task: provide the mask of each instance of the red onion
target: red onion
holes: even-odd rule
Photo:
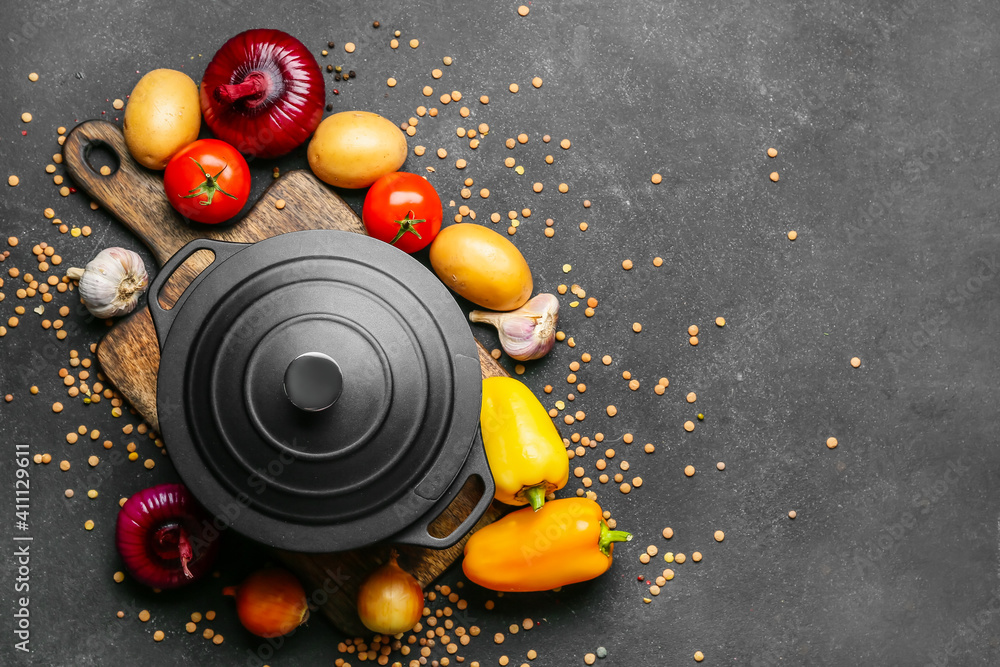
[[[218,531],[212,526],[211,517],[198,503],[186,487],[180,484],[162,484],[144,490],[129,497],[119,512],[116,530],[116,542],[118,550],[130,574],[139,582],[152,587],[163,589],[177,588],[204,576],[210,569],[218,550]]]
[[[205,71],[200,88],[201,109],[206,122],[215,135],[248,155],[267,158],[285,154],[302,144],[313,132],[321,121],[325,99],[325,86],[321,71],[314,57],[300,41],[285,32],[272,29],[252,29],[239,34],[227,41],[215,55]]]

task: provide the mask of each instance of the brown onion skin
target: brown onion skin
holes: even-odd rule
[[[423,591],[418,581],[397,564],[397,554],[393,551],[388,562],[371,573],[362,584],[358,594],[357,606],[359,616],[365,626],[373,632],[390,635],[408,631],[413,628],[422,616],[424,601]]]
[[[265,638],[273,638],[288,634],[308,620],[309,612],[305,591],[296,577],[286,570],[275,568],[258,571],[252,574],[238,587],[227,587],[222,593],[235,596],[238,615],[243,626],[254,635]]]
[[[221,47],[207,67],[200,86],[200,103],[205,122],[218,138],[231,144],[247,156],[267,158],[283,155],[305,142],[317,127],[322,117],[325,100],[325,84],[317,60],[298,39],[280,30],[268,29],[252,29],[234,36]],[[248,78],[263,81],[264,90],[261,94],[231,101],[219,90],[232,91],[234,86],[245,82]]]

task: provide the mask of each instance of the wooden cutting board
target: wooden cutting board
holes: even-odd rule
[[[344,230],[364,234],[365,230],[357,215],[337,194],[305,170],[292,171],[275,180],[244,218],[231,226],[208,226],[188,222],[171,207],[164,193],[161,175],[141,167],[130,157],[119,127],[106,121],[87,121],[72,129],[63,146],[64,163],[70,176],[89,196],[142,240],[161,265],[189,241],[202,237],[235,242],[254,242],[287,232],[310,229]],[[105,336],[96,352],[104,374],[154,429],[159,430],[156,402],[156,383],[160,352],[149,309],[144,307],[116,325]],[[308,594],[321,589],[326,593],[312,599],[327,599],[321,610],[338,628],[351,635],[366,633],[355,612],[355,596],[364,576],[387,558],[388,546],[381,545],[355,551],[325,554],[307,554],[278,551],[278,556],[305,580]],[[461,555],[465,539],[458,544],[443,551],[414,547],[400,547],[400,563],[426,587]],[[432,524],[432,533],[445,536],[465,518],[481,496],[482,485],[469,482],[445,513]],[[164,288],[160,298],[165,307],[175,301],[197,274],[212,262],[212,256],[196,253],[181,266]],[[103,146],[117,157],[119,168],[105,177],[91,167],[87,157],[96,146]],[[507,374],[477,341],[483,377]],[[495,503],[478,523],[476,529],[494,520],[501,514]],[[274,203],[283,199],[286,205],[280,211]]]

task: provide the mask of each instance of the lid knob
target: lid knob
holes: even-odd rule
[[[317,352],[309,352],[300,355],[291,361],[286,368],[283,385],[286,396],[295,406],[304,411],[315,412],[321,411],[333,405],[341,395],[343,387],[343,377],[341,369],[334,359],[325,354]]]

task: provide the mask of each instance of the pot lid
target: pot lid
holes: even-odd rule
[[[356,233],[323,230],[288,233],[250,245],[213,243],[216,260],[189,288],[170,314],[157,385],[161,427],[179,472],[204,505],[242,531],[275,545],[304,550],[338,550],[390,536],[414,522],[442,497],[463,466],[477,432],[482,377],[475,342],[462,311],[438,278],[412,257],[387,244]]]

